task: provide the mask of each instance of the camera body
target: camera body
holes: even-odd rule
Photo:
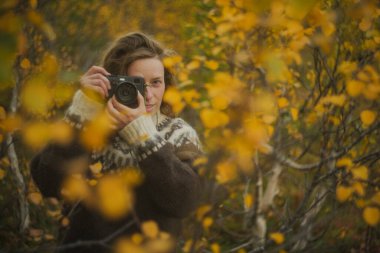
[[[145,82],[144,78],[135,76],[110,75],[105,77],[110,81],[111,87],[109,91],[109,95],[108,99],[115,95],[116,100],[122,104],[131,108],[138,108],[138,101],[137,97],[139,91],[144,98]]]

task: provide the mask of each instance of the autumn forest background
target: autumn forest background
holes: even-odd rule
[[[28,162],[49,141],[67,142],[73,137],[72,129],[61,120],[74,92],[79,88],[78,79],[91,65],[101,65],[102,54],[114,39],[130,31],[144,31],[178,53],[164,60],[164,64],[176,74],[178,87],[167,89],[164,100],[171,105],[174,112],[184,118],[198,131],[206,155],[195,161],[206,184],[202,202],[185,223],[185,233],[178,246],[182,252],[380,252],[380,109],[380,6],[377,0],[198,0],[159,1],[145,0],[90,0],[86,1],[4,0],[0,5],[0,252],[53,252],[60,227],[68,226],[68,219],[60,213],[61,202],[55,199],[43,199],[31,178]],[[133,204],[127,201],[141,178],[134,171],[113,179],[101,174],[101,164],[92,164],[91,169],[97,180],[74,177],[68,181],[64,190],[69,201],[98,198],[98,209],[111,218],[134,209]],[[154,222],[141,224],[141,233],[111,243],[110,237],[98,242],[85,242],[114,248],[115,252],[164,252],[173,245],[170,237],[161,231]],[[101,116],[81,136],[84,145],[90,148],[104,144],[107,135]],[[108,198],[109,194],[121,197],[119,202]]]

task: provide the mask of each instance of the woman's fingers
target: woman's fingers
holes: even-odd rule
[[[104,76],[108,75],[112,75],[102,67],[98,66],[92,66],[86,73],[86,74],[88,73],[89,75],[99,73],[104,75]]]
[[[96,86],[85,84],[86,85],[82,85],[82,87],[83,91],[91,97],[95,97],[94,98],[97,96],[94,96],[93,92],[94,92],[102,96],[102,98],[106,98],[106,94],[104,94],[105,92],[103,88],[98,86]]]
[[[114,117],[109,111],[110,110],[106,109],[105,112],[107,116],[107,117],[109,120],[109,127],[113,130],[117,130],[121,128],[121,123],[115,118]]]
[[[103,80],[99,79],[92,79],[89,77],[83,77],[82,79],[81,77],[81,82],[82,86],[86,88],[91,89],[98,91],[100,91],[100,94],[105,98],[109,96],[107,85]],[[100,90],[97,88],[96,87],[102,88]]]
[[[114,95],[110,100],[111,100],[112,103],[114,108],[116,109],[121,113],[127,115],[131,114],[133,109],[124,105],[117,101],[117,100]]]
[[[82,86],[82,87],[95,91],[103,96],[103,98],[107,98],[109,95],[108,91],[111,87],[109,80],[105,76],[111,74],[104,69],[104,68],[97,66],[93,66],[80,78],[80,82]]]
[[[104,75],[97,73],[98,74],[93,74],[88,76],[88,79],[93,80],[100,80],[106,85],[107,89],[111,89],[111,86],[109,80]]]
[[[111,98],[107,103],[107,112],[119,123],[123,123],[125,122],[124,115],[117,110],[114,106]]]

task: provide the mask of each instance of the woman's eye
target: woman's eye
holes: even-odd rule
[[[161,85],[161,81],[160,80],[156,80],[151,84],[155,87],[159,87]]]

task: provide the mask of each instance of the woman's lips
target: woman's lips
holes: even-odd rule
[[[151,112],[154,106],[155,105],[146,105],[146,108],[147,112]]]

